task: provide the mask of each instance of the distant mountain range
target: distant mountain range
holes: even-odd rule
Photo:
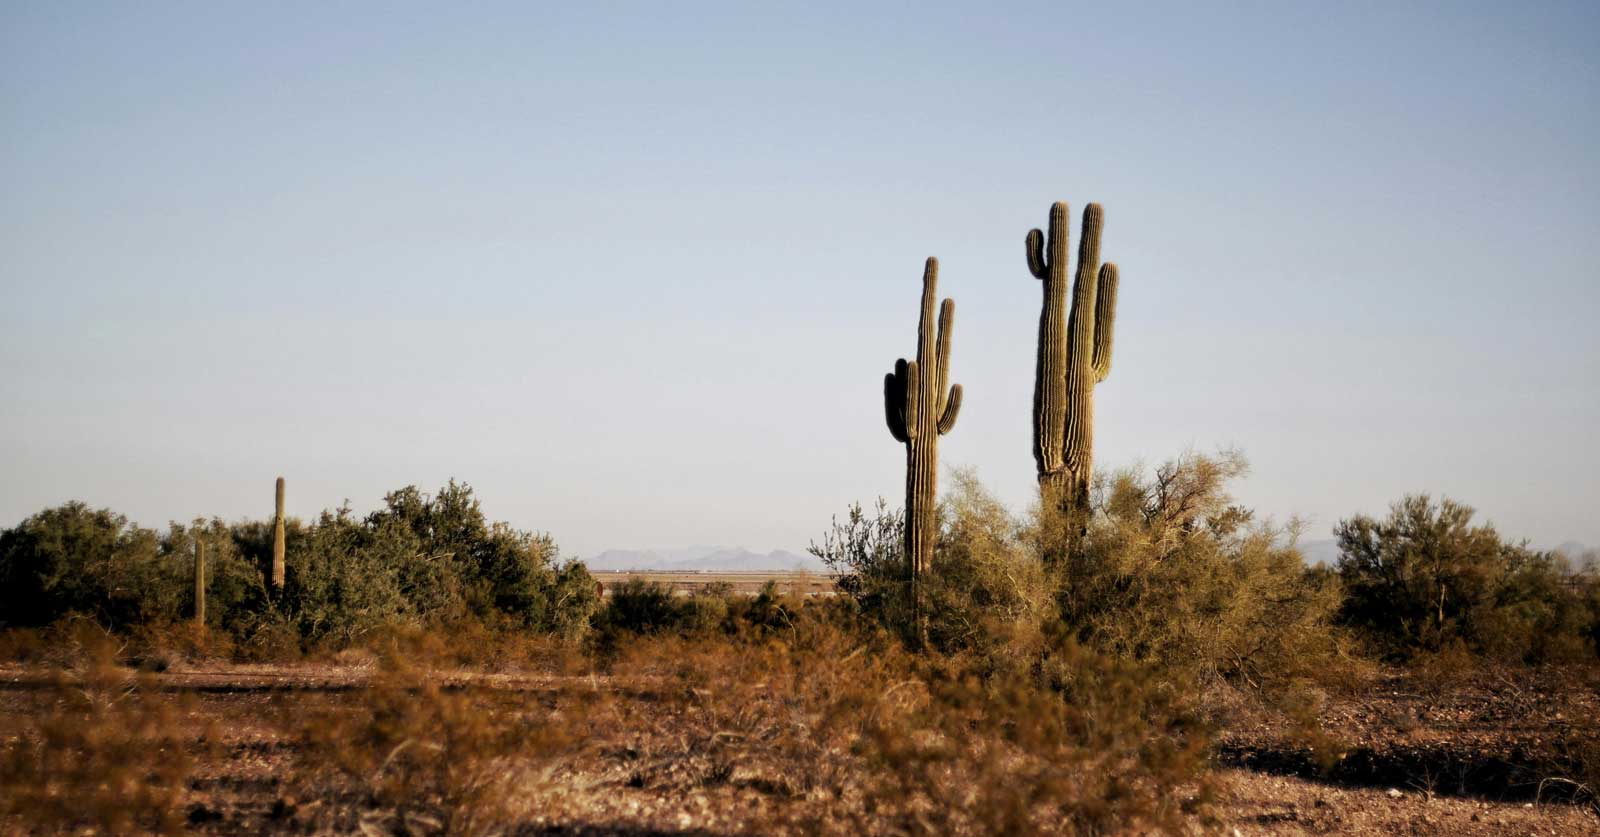
[[[608,571],[632,570],[665,571],[800,571],[823,572],[827,570],[820,560],[808,554],[803,555],[783,550],[759,553],[740,547],[700,545],[691,547],[635,550],[608,549],[582,561],[589,569]]]

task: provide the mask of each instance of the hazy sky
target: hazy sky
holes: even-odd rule
[[[702,542],[798,550],[852,499],[901,498],[903,451],[883,426],[880,382],[896,357],[912,353],[922,259],[942,259],[941,292],[957,300],[951,377],[967,389],[961,421],[940,443],[943,462],[969,466],[1019,510],[1034,488],[1029,422],[1040,289],[1025,267],[1022,239],[1057,199],[1105,204],[1104,255],[1122,266],[1114,371],[1097,392],[1097,464],[1115,466],[1237,445],[1255,466],[1239,495],[1268,515],[1309,517],[1318,539],[1340,518],[1422,489],[1468,501],[1506,533],[1545,544],[1600,535],[1600,7],[1592,3],[1151,5],[839,4],[429,4],[5,4],[0,33],[0,526],[74,497],[140,521],[270,515],[273,477],[286,475],[290,513],[305,516],[346,499],[366,511],[393,487],[470,481],[492,517],[551,532],[570,554]]]

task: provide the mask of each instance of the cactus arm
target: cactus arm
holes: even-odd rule
[[[904,423],[908,440],[915,441],[918,435],[919,406],[918,402],[920,385],[919,364],[915,361],[906,362],[904,414]]]
[[[1068,489],[1071,502],[1079,508],[1086,508],[1088,479],[1092,469],[1094,368],[1093,357],[1095,334],[1094,318],[1098,291],[1099,245],[1103,221],[1103,211],[1099,204],[1091,203],[1086,206],[1082,217],[1077,269],[1067,333],[1066,393],[1067,403],[1063,442],[1066,467],[1072,483]]]
[[[936,290],[938,270],[937,258],[930,257],[926,260],[918,330],[918,350],[916,361],[922,369],[932,371],[936,370],[936,336],[933,330],[937,295]]]
[[[948,387],[951,331],[952,327],[954,306],[953,300],[947,298],[941,303],[937,332],[936,359],[937,357],[936,374],[934,382],[935,392],[942,395]],[[935,407],[940,411],[944,410],[946,401],[942,397]]]
[[[1070,402],[1078,393],[1076,387],[1090,382],[1077,380],[1085,370],[1092,370],[1092,355],[1094,344],[1094,315],[1096,311],[1097,284],[1094,277],[1098,267],[1099,236],[1103,215],[1099,205],[1091,203],[1084,210],[1076,277],[1073,286],[1072,303],[1067,325],[1067,358],[1066,363],[1067,397]]]
[[[1060,277],[1064,278],[1068,257],[1070,238],[1070,216],[1068,204],[1062,201],[1057,201],[1051,207],[1048,229],[1048,261],[1050,270],[1061,270]]]
[[[1091,203],[1086,206],[1083,214],[1077,268],[1075,279],[1075,292],[1082,287],[1094,288],[1096,274],[1099,268],[1099,254],[1101,233],[1103,225],[1103,209],[1098,203]]]
[[[943,435],[948,434],[955,424],[961,404],[963,390],[961,384],[955,384],[950,389],[943,412],[938,422],[938,434]]]
[[[1044,237],[1040,230],[1036,228],[1029,231],[1025,240],[1025,246],[1028,265],[1031,273],[1036,279],[1045,280],[1048,276],[1048,270],[1043,251]]]
[[[1107,262],[1100,268],[1096,301],[1093,364],[1096,383],[1103,381],[1107,378],[1111,369],[1116,303],[1119,277],[1117,265]]]
[[[886,420],[891,435],[900,443],[908,442],[907,430],[903,413],[905,395],[903,379],[897,374],[901,364],[897,364],[897,372],[886,373],[884,381],[884,393]]]

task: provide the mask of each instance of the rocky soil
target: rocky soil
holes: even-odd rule
[[[1600,718],[1600,691],[1591,677],[1554,674],[1509,676],[1484,673],[1458,680],[1389,673],[1346,695],[1328,696],[1320,712],[1326,737],[1308,741],[1283,720],[1248,711],[1223,712],[1216,757],[1220,791],[1211,822],[1194,826],[1199,833],[1289,834],[1600,834],[1594,795],[1581,783],[1600,763],[1595,719]],[[508,717],[522,710],[602,713],[603,741],[557,741],[536,766],[505,764],[504,773],[482,780],[496,789],[495,804],[515,821],[514,832],[536,834],[756,834],[838,827],[821,804],[795,792],[786,764],[768,759],[719,762],[715,751],[689,741],[680,709],[663,708],[652,682],[569,675],[457,675],[446,681],[487,686]],[[335,781],[309,785],[302,780],[305,742],[285,733],[284,714],[367,713],[372,708],[352,703],[374,670],[358,665],[192,667],[144,676],[144,687],[181,697],[181,726],[201,756],[178,800],[182,829],[208,833],[429,832],[447,826],[423,806],[411,812],[375,805],[368,792]],[[56,676],[41,669],[0,668],[0,712],[11,718],[50,710],[61,688]],[[12,822],[7,830],[51,832],[49,824]]]

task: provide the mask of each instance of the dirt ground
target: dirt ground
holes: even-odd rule
[[[1393,673],[1359,693],[1330,698],[1320,713],[1328,738],[1311,743],[1295,738],[1282,722],[1247,712],[1223,715],[1216,756],[1220,793],[1213,823],[1194,827],[1198,834],[1600,834],[1593,796],[1553,777],[1592,747],[1600,706],[1594,682],[1570,678],[1499,680],[1489,677],[1422,688],[1416,678]],[[785,790],[784,767],[777,764],[716,765],[674,742],[674,720],[651,699],[651,683],[580,675],[457,674],[444,680],[489,687],[509,712],[522,705],[581,708],[602,694],[622,696],[605,707],[619,733],[601,746],[565,748],[540,771],[517,774],[514,784],[535,788],[517,812],[518,834],[762,834],[776,814],[808,803]],[[371,708],[351,703],[374,673],[370,665],[229,666],[178,668],[143,677],[143,688],[172,695],[183,713],[182,728],[207,745],[177,802],[184,830],[221,834],[430,831],[441,824],[424,818],[406,822],[330,785],[311,795],[292,780],[302,743],[283,733],[283,713],[366,712]],[[42,669],[0,668],[0,713],[44,712],[58,698],[58,677]],[[49,824],[12,822],[8,831],[51,833]],[[1332,763],[1318,755],[1317,744],[1338,752]]]

